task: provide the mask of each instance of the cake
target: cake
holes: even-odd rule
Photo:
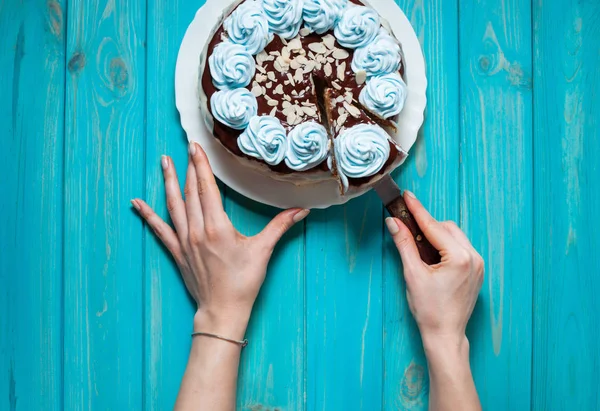
[[[330,179],[337,179],[342,194],[372,185],[404,160],[406,153],[390,138],[406,99],[407,89],[404,79],[404,64],[401,46],[377,12],[359,0],[240,0],[224,12],[200,58],[199,96],[202,115],[208,127],[219,142],[245,165],[273,178],[303,184]]]

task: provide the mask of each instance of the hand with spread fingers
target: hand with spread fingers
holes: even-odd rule
[[[180,270],[187,289],[197,304],[198,308],[193,321],[195,333],[204,333],[194,338],[189,361],[177,401],[176,409],[196,409],[229,410],[235,408],[235,391],[241,344],[235,343],[243,340],[252,308],[265,278],[267,266],[275,246],[286,231],[309,214],[307,209],[292,209],[282,212],[272,220],[262,232],[253,237],[245,237],[235,229],[224,211],[219,191],[205,152],[197,143],[191,143],[189,147],[189,161],[183,199],[173,161],[168,157],[163,155],[161,162],[163,170],[168,209],[174,228],[165,223],[145,202],[139,199],[132,200],[132,204],[172,254]]]
[[[405,192],[404,198],[407,205],[424,234],[433,246],[439,251],[442,258],[439,264],[430,267],[422,261],[411,233],[401,221],[395,218],[387,218],[386,223],[401,256],[406,284],[407,299],[420,331],[429,366],[430,378],[430,410],[479,410],[480,406],[469,364],[469,345],[466,335],[466,327],[474,308],[483,281],[484,267],[483,260],[457,225],[453,222],[437,222],[427,211],[411,192]]]

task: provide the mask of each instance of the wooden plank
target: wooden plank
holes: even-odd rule
[[[64,392],[66,409],[138,409],[142,408],[143,284],[142,222],[130,208],[128,200],[144,191],[145,121],[145,2],[129,1],[71,0],[68,6],[66,135],[65,168],[65,196],[64,345]]]
[[[199,5],[197,2],[164,0],[148,0],[147,93],[147,133],[145,198],[160,216],[168,218],[160,159],[162,153],[172,157],[179,173],[180,181],[183,188],[188,156],[187,139],[181,127],[175,105],[174,74],[175,64],[181,40]],[[173,408],[187,360],[191,341],[190,336],[195,305],[188,295],[178,270],[166,250],[155,237],[150,229],[145,229],[145,291],[144,314],[145,318],[144,393],[145,409],[164,410]]]
[[[0,103],[0,170],[2,174],[0,208],[0,330],[0,409],[21,410],[62,410],[62,318],[62,193],[64,125],[64,44],[63,1],[40,1],[22,2],[6,1],[0,3],[0,92],[3,97]]]
[[[410,157],[397,174],[399,186],[413,191],[437,219],[458,221],[459,190],[458,186],[459,158],[459,125],[458,46],[458,12],[457,1],[439,0],[432,1],[402,0],[398,3],[413,25],[424,51],[428,81],[428,104],[425,124]],[[418,330],[408,306],[400,259],[390,236],[385,232],[384,255],[384,356],[385,364],[384,409],[389,410],[405,409],[424,410],[428,408],[429,385],[427,367]]]
[[[600,167],[598,162],[600,115],[600,3],[592,1],[536,1],[534,5],[534,81],[535,85],[534,116],[535,133],[534,146],[534,216],[535,231],[533,396],[531,408],[552,410],[575,409],[585,410],[600,409],[600,344],[600,304],[597,299],[600,288],[600,267],[597,213],[600,208]]]
[[[382,360],[382,241],[383,210],[380,201],[374,193],[370,193],[343,206],[317,211],[308,219],[306,233],[307,266],[306,270],[307,374],[307,410],[347,409],[358,410],[374,410],[382,408],[383,365]]]
[[[290,232],[275,254],[260,298],[255,307],[251,324],[247,334],[250,344],[243,352],[238,393],[238,407],[244,410],[259,407],[282,407],[286,409],[304,409],[304,251],[303,230],[301,225]],[[152,409],[168,409],[173,405],[187,358],[193,309],[176,270],[160,245],[150,234],[147,238],[146,267],[146,328],[145,395],[146,407]],[[165,102],[172,101],[174,95],[173,76],[175,62],[181,40],[199,5],[183,1],[172,2],[153,0],[148,5],[148,106],[147,197],[161,215],[166,215],[162,178],[158,160],[161,154],[166,153],[173,157],[179,170],[184,172],[187,161],[187,144],[174,108],[165,116]],[[225,201],[226,209],[235,226],[244,234],[256,234],[275,214],[275,210],[260,206],[233,193]]]
[[[530,407],[532,312],[532,193],[532,82],[531,5],[528,0],[481,0],[477,2],[462,0],[459,4],[460,50],[461,180],[461,223],[467,234],[486,261],[486,279],[468,331],[471,347],[471,364],[483,409],[526,409]]]
[[[238,386],[238,410],[305,410],[305,320],[304,316],[305,298],[305,264],[304,223],[299,223],[289,231],[276,249],[269,267],[266,280],[254,308],[247,334],[249,344],[242,353]],[[263,228],[279,211],[251,201],[227,188],[225,205],[226,211],[235,227],[244,235],[253,235],[259,233]]]

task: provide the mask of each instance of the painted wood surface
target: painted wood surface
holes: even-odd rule
[[[181,128],[174,102],[174,69],[179,45],[189,23],[195,14],[198,5],[193,2],[162,0],[147,1],[147,38],[146,145],[145,160],[146,176],[143,191],[132,196],[144,196],[160,216],[168,218],[160,159],[163,154],[171,156],[179,173],[182,188],[188,159],[185,134]],[[194,306],[186,291],[176,267],[168,252],[155,237],[149,228],[144,231],[144,330],[144,359],[143,386],[144,410],[172,410],[189,351]]]
[[[343,206],[315,212],[308,220],[306,234],[307,253],[306,308],[307,338],[307,410],[350,409],[362,410],[381,409],[383,376],[382,339],[382,258],[382,210],[380,202],[372,192]]]
[[[187,359],[193,306],[167,253],[129,208],[129,198],[143,196],[163,217],[167,215],[159,161],[161,153],[172,156],[181,175],[187,164],[187,145],[174,104],[174,66],[181,39],[201,2],[181,0],[116,1],[112,0],[0,1],[0,168],[2,172],[0,213],[0,410],[65,409],[171,409]],[[459,221],[486,260],[486,280],[468,332],[475,380],[485,409],[600,409],[600,350],[598,340],[600,272],[593,211],[600,208],[598,158],[600,31],[600,6],[594,2],[525,0],[399,0],[423,44],[429,83],[426,122],[409,160],[395,176],[401,187],[414,191],[438,219]],[[384,210],[372,193],[347,205],[313,213],[278,246],[248,330],[249,345],[242,356],[238,401],[239,410],[425,410],[429,388],[426,364],[417,329],[406,304],[400,261],[383,226]],[[277,211],[252,202],[223,187],[225,209],[240,232],[250,235],[258,233]]]
[[[528,0],[481,0],[476,2],[461,0],[459,4],[460,38],[460,127],[461,133],[460,195],[461,225],[486,262],[486,276],[468,333],[471,346],[471,364],[476,385],[484,409],[526,410],[530,404],[532,340],[532,184],[532,90],[531,5]]]
[[[63,189],[63,154],[64,132],[65,35],[64,2],[29,1],[25,2],[2,1],[0,7],[0,127],[0,285],[0,409],[39,410],[62,410],[63,357],[62,351]]]
[[[68,5],[65,157],[64,274],[64,409],[140,409],[142,405],[143,325],[143,277],[144,269],[142,224],[128,204],[131,197],[144,190],[145,116],[146,79],[145,72],[145,50],[146,8],[143,2],[72,0]]]
[[[428,82],[428,104],[425,124],[407,162],[396,174],[399,187],[413,191],[437,219],[458,221],[459,189],[458,180],[459,158],[459,147],[458,26],[458,1],[440,0],[433,1],[403,0],[398,3],[414,27],[424,52]],[[385,238],[383,267],[384,285],[384,410],[396,410],[401,409],[428,410],[429,381],[426,362],[418,330],[408,307],[400,259],[391,238],[386,233]]]
[[[597,251],[600,244],[596,212],[600,209],[600,2],[568,1],[556,3],[536,0],[533,5],[534,39],[535,129],[534,150],[534,299],[532,408],[553,410],[574,409],[589,410],[600,409],[600,393],[595,387],[600,387],[600,303],[598,299],[600,288],[600,258]]]
[[[278,246],[270,263],[266,279],[254,308],[253,313],[246,335],[251,344],[247,346],[241,360],[238,390],[238,409],[247,410],[302,410],[304,406],[305,333],[304,302],[304,228],[302,223],[291,229],[286,237]],[[250,201],[226,189],[225,208],[233,224],[243,235],[254,235],[260,232],[278,211]]]

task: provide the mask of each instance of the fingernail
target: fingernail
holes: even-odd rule
[[[169,161],[167,156],[165,155],[164,154],[161,158],[161,163],[163,170],[165,170],[166,171],[169,167]]]
[[[134,208],[139,211],[140,210],[140,206],[136,199],[132,200],[131,199],[131,203]]]
[[[194,156],[195,155],[197,150],[195,142],[191,142],[189,146],[189,151],[190,155]]]
[[[387,227],[391,235],[395,235],[399,232],[399,228],[397,223],[394,218],[390,217],[387,217],[385,221]]]
[[[405,194],[414,199],[416,199],[416,198],[415,194],[408,190],[405,190],[404,193]]]
[[[297,223],[301,221],[307,217],[310,212],[311,211],[307,209],[303,209],[294,215],[293,220],[296,224]]]

